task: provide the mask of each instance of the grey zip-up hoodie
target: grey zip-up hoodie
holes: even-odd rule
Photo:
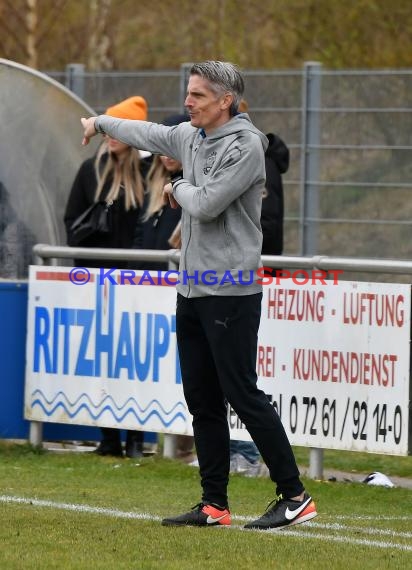
[[[172,157],[183,164],[183,179],[174,184],[174,197],[182,208],[182,243],[178,292],[186,297],[198,297],[210,295],[231,296],[250,295],[261,291],[257,270],[260,266],[262,235],[260,223],[261,205],[265,181],[265,168],[264,153],[268,144],[267,137],[252,124],[247,114],[241,113],[206,136],[203,130],[193,127],[189,122],[170,127],[150,122],[118,119],[104,115],[97,117],[95,124],[96,128],[114,138],[139,149]]]

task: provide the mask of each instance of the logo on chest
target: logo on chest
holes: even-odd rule
[[[204,174],[207,175],[211,170],[215,162],[217,154],[216,152],[212,152],[206,159],[204,168],[203,169]]]

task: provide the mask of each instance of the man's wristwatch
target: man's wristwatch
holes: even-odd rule
[[[97,116],[94,122],[94,126],[96,133],[103,134],[105,133],[100,129],[100,128],[97,123]]]
[[[172,175],[171,176],[171,183],[173,187],[179,180],[183,179],[183,171],[178,171],[180,172],[177,172]]]

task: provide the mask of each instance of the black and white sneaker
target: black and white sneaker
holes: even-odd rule
[[[215,504],[211,504],[199,503],[192,508],[189,512],[172,517],[166,518],[162,520],[162,525],[167,526],[229,526],[231,523],[231,517],[229,509],[225,507],[221,507]]]
[[[245,525],[245,529],[262,529],[262,530],[274,528],[280,529],[305,522],[310,520],[317,516],[315,503],[309,495],[305,493],[303,500],[301,502],[290,499],[285,499],[281,496],[277,498],[269,504],[267,510],[260,518]]]

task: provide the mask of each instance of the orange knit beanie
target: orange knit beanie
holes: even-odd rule
[[[123,119],[142,120],[147,120],[147,105],[146,101],[143,97],[139,96],[133,96],[110,107],[106,110],[105,114],[114,117]]]

